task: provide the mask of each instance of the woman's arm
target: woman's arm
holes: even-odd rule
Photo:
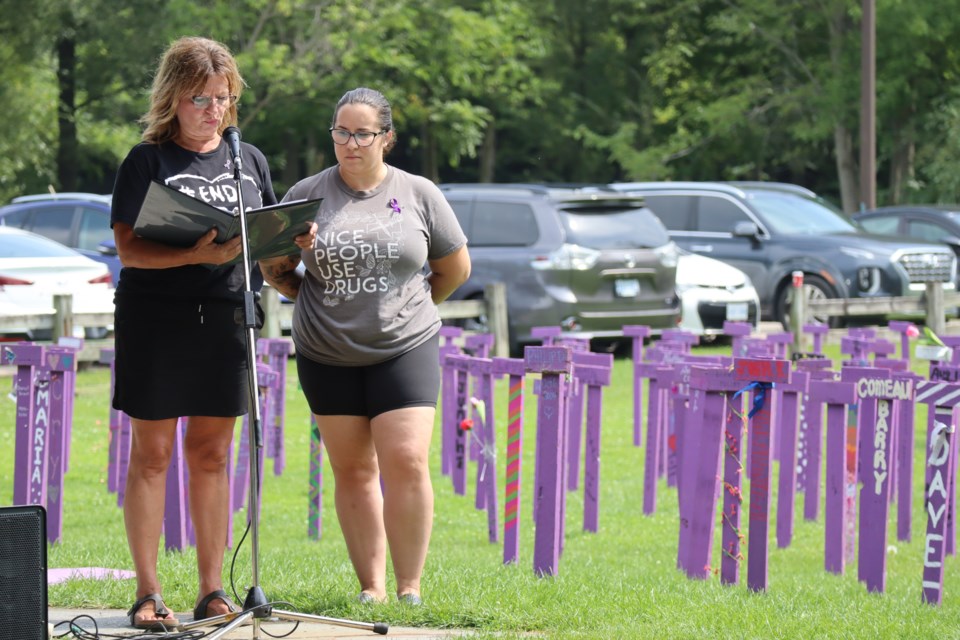
[[[289,255],[258,261],[265,281],[286,297],[292,300],[297,298],[303,279],[302,275],[296,271],[301,261],[299,254]]]
[[[237,257],[241,251],[240,237],[236,237],[220,244],[214,242],[218,231],[214,228],[204,235],[191,247],[183,248],[166,245],[142,238],[136,235],[131,225],[117,221],[114,225],[115,242],[119,258],[123,266],[147,269],[158,269],[175,267],[193,264],[223,264]]]
[[[467,280],[471,271],[471,263],[466,244],[450,254],[439,259],[429,261],[431,272],[428,279],[431,289],[431,296],[436,305],[444,301],[462,284]]]

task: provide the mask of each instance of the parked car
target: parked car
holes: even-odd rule
[[[516,354],[520,345],[535,341],[530,330],[538,326],[559,326],[567,333],[610,342],[622,336],[623,325],[645,324],[657,331],[678,326],[681,306],[675,290],[678,250],[660,221],[635,197],[614,192],[518,184],[440,184],[440,188],[452,206],[468,238],[473,273],[451,298],[458,299],[480,299],[487,284],[501,281],[506,285],[508,321],[511,350]]]
[[[879,297],[921,295],[928,282],[944,282],[949,290],[955,288],[956,256],[944,245],[911,242],[868,234],[811,191],[795,185],[763,182],[639,182],[608,185],[618,191],[640,196],[661,219],[679,246],[696,254],[709,256],[741,269],[748,275],[759,293],[762,315],[788,325],[792,295],[791,272],[804,272],[804,295],[809,299]],[[833,317],[817,319],[838,326],[844,319]]]
[[[913,238],[918,241],[943,243],[949,246],[958,257],[960,257],[960,205],[900,205],[873,209],[855,213],[852,217],[857,224],[870,233],[890,235]]]
[[[121,264],[115,245],[113,232],[110,226],[110,210],[111,196],[88,193],[72,193],[63,193],[31,195],[14,198],[10,204],[0,207],[0,225],[21,228],[47,237],[61,244],[75,249],[84,255],[109,267],[115,287],[118,281]]]
[[[760,316],[760,305],[758,293],[747,275],[742,271],[718,260],[681,250],[678,262],[676,278],[676,287],[681,299],[682,313],[680,328],[698,335],[709,337],[723,335],[724,321],[748,322],[753,325],[755,331],[759,329]]]
[[[5,318],[16,317],[23,324],[11,324],[0,329],[0,334],[7,339],[45,340],[51,337],[51,330],[32,328],[23,318],[38,314],[54,313],[53,294],[72,294],[72,308],[75,313],[96,313],[113,315],[114,309],[114,291],[109,270],[104,264],[91,260],[78,252],[37,234],[9,227],[0,226],[0,322],[7,322]],[[76,328],[75,337],[99,338],[106,335],[113,325],[106,325],[98,327]]]

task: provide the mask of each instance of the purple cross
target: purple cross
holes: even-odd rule
[[[808,385],[808,392],[804,394],[801,409],[801,417],[798,438],[798,470],[797,483],[798,491],[804,492],[804,518],[809,521],[818,520],[821,490],[820,476],[822,465],[823,405]],[[796,365],[798,371],[802,371],[809,374],[811,380],[834,380],[835,374],[830,369],[831,361],[824,358],[800,359]]]
[[[580,384],[586,387],[587,416],[586,425],[586,445],[584,455],[584,510],[583,527],[585,531],[597,533],[599,524],[599,491],[602,402],[602,387],[610,385],[614,357],[610,354],[588,353],[575,353],[573,355],[573,374]]]
[[[854,384],[850,382],[819,380],[814,380],[809,383],[810,395],[826,405],[826,449],[825,520],[825,571],[842,575],[844,571],[846,557],[844,540],[847,530],[848,512],[846,508],[847,496],[846,441],[847,436],[846,429],[847,406],[856,403],[856,392]]]
[[[642,394],[643,378],[640,372],[640,367],[643,362],[643,353],[644,339],[650,336],[651,330],[649,326],[641,325],[624,325],[623,330],[624,336],[632,338],[633,390],[633,445],[639,447],[642,443]]]
[[[445,367],[449,367],[453,372],[455,400],[453,405],[456,409],[453,422],[448,424],[444,424],[442,429],[451,431],[452,455],[450,472],[455,495],[466,495],[466,480],[468,456],[468,446],[466,434],[463,427],[467,418],[467,385],[470,356],[456,354],[446,354]]]
[[[946,383],[918,382],[916,401],[927,404],[935,419],[928,435],[926,448],[925,501],[927,509],[927,524],[924,550],[923,587],[922,601],[939,606],[942,602],[943,580],[943,564],[946,553],[946,540],[949,536],[948,523],[955,514],[956,469],[957,465],[956,426],[960,420],[960,385]]]
[[[773,416],[777,415],[777,395],[764,393],[778,383],[789,383],[791,379],[790,361],[779,359],[736,358],[734,362],[734,379],[750,384],[744,389],[755,386],[752,407],[747,415],[751,419],[749,428],[750,484],[748,551],[747,587],[752,590],[766,590],[768,583],[768,536],[769,504],[771,496],[770,476],[773,449],[772,444]]]
[[[896,320],[888,322],[888,327],[890,330],[900,334],[900,359],[909,362],[911,356],[909,346],[909,333],[917,332],[917,328],[914,323],[907,321],[897,321]]]
[[[813,337],[813,344],[812,349],[814,354],[822,354],[822,350],[824,337],[829,333],[829,326],[822,324],[803,324],[803,333],[810,333]]]
[[[519,523],[522,459],[524,396],[524,379],[525,369],[523,360],[507,358],[495,357],[493,361],[494,375],[508,374],[508,415],[507,448],[504,511],[504,551],[503,560],[504,564],[514,563],[518,562],[519,552]]]
[[[541,374],[540,396],[538,404],[537,427],[537,457],[539,461],[535,481],[536,519],[533,570],[537,576],[558,575],[560,550],[562,545],[562,511],[563,488],[562,480],[563,460],[563,444],[562,417],[565,412],[565,377],[571,373],[572,361],[571,350],[561,347],[526,347],[524,359],[527,372]]]
[[[461,348],[456,344],[455,340],[463,335],[463,328],[443,325],[440,329],[440,335],[442,342],[439,348],[439,363],[442,369],[441,376],[441,437],[441,474],[450,476],[454,452],[454,430],[447,426],[455,423],[457,411],[454,369],[446,364],[446,355],[461,354]]]
[[[750,322],[730,321],[725,320],[723,324],[723,334],[731,337],[732,349],[732,357],[744,357],[746,354],[742,344],[744,338],[751,335],[754,328]]]
[[[798,425],[801,404],[800,398],[808,392],[810,373],[793,370],[790,382],[778,384],[781,395],[782,409],[780,419],[781,444],[777,512],[777,543],[779,548],[786,548],[792,543],[794,504],[796,490]]]
[[[854,383],[861,408],[861,434],[860,449],[863,454],[860,459],[863,482],[860,492],[860,511],[858,571],[858,578],[866,584],[868,591],[884,593],[886,577],[886,549],[891,471],[892,446],[895,430],[895,415],[893,400],[908,400],[914,397],[914,381],[909,379],[861,378]],[[875,400],[868,404],[867,399]]]
[[[677,564],[690,578],[704,578],[708,576],[712,550],[714,524],[716,520],[717,492],[721,455],[725,460],[724,486],[732,491],[724,491],[722,580],[726,583],[737,583],[739,568],[739,489],[741,477],[737,446],[729,447],[731,441],[739,442],[743,427],[741,412],[742,401],[730,401],[731,394],[743,386],[728,368],[693,366],[690,373],[690,411],[699,418],[691,421],[683,453],[690,461],[684,466],[681,484],[690,496],[681,511]]]

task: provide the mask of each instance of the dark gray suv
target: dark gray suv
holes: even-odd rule
[[[440,184],[440,188],[452,206],[466,234],[472,262],[472,276],[453,296],[458,299],[481,298],[486,284],[500,281],[506,284],[511,352],[516,353],[519,346],[532,341],[531,328],[538,326],[560,326],[566,333],[600,339],[621,338],[623,325],[643,324],[656,331],[677,326],[681,310],[675,288],[678,251],[661,222],[644,205],[640,198],[608,191],[516,184]]]
[[[843,215],[807,189],[791,184],[759,182],[651,182],[609,184],[610,189],[642,197],[667,227],[671,238],[684,249],[729,263],[747,273],[758,291],[763,317],[775,319],[787,327],[791,294],[791,272],[798,270],[805,274],[804,292],[808,299],[875,297],[921,295],[928,282],[954,283],[955,257],[947,246],[914,242],[865,233]],[[834,326],[841,324],[841,318],[822,318]]]

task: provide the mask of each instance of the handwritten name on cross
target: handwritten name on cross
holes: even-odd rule
[[[821,489],[823,415],[823,404],[815,398],[808,388],[808,392],[804,394],[801,409],[800,429],[798,436],[798,472],[797,483],[798,491],[804,492],[804,520],[815,521],[819,516]],[[805,358],[796,361],[796,369],[809,374],[811,380],[832,380],[836,376],[830,369],[832,362],[825,358]]]
[[[854,384],[857,396],[856,404],[852,406],[848,412],[848,422],[846,446],[847,458],[847,482],[846,507],[848,511],[847,518],[846,553],[848,561],[852,561],[856,552],[857,506],[858,502],[857,481],[868,482],[872,450],[870,444],[873,440],[878,408],[879,389],[884,388],[887,383],[893,384],[890,370],[866,366],[862,367],[846,364],[841,369],[840,379]],[[866,389],[874,389],[877,391],[865,392]]]
[[[890,473],[894,421],[893,400],[911,400],[914,392],[913,381],[909,379],[893,379],[861,378],[854,383],[861,409],[867,411],[861,414],[861,457],[863,485],[860,491],[860,514],[859,533],[858,578],[866,584],[868,591],[884,593],[886,578],[887,523],[889,512]],[[876,402],[867,404],[866,399],[872,399]]]
[[[475,396],[484,410],[476,412],[476,418],[471,434],[478,446],[479,451],[477,473],[475,505],[476,509],[486,509],[488,517],[488,541],[493,542],[499,541],[498,507],[496,473],[496,437],[494,429],[493,374],[493,363],[491,359],[483,357],[473,357],[467,366],[475,381]]]
[[[454,387],[454,400],[453,405],[456,409],[453,422],[443,425],[443,429],[448,430],[452,433],[452,455],[450,473],[455,495],[466,495],[466,485],[468,454],[468,441],[465,429],[467,419],[468,375],[470,360],[469,356],[457,354],[447,354],[444,364],[453,371]]]
[[[955,490],[954,481],[957,466],[955,442],[956,426],[960,420],[960,385],[938,382],[917,382],[916,401],[929,405],[937,418],[929,435],[926,448],[926,480],[925,503],[927,515],[927,524],[925,540],[922,587],[922,601],[939,606],[942,602],[944,562],[946,552],[947,522],[956,515],[951,513],[951,487]]]

